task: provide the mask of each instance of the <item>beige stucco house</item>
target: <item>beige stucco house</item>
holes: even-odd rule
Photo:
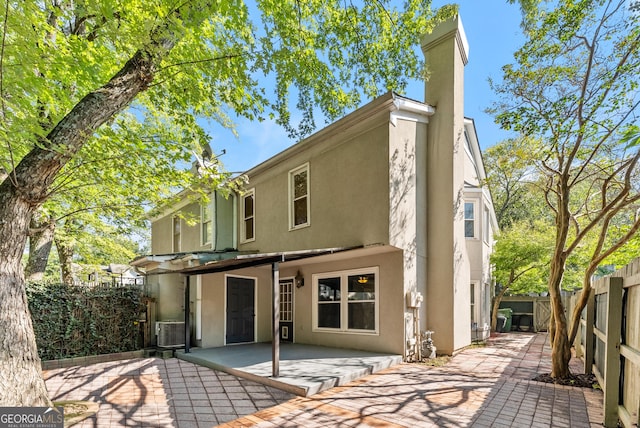
[[[490,196],[483,183],[484,171],[473,120],[463,117],[463,73],[469,49],[459,18],[441,25],[421,41],[430,72],[424,103],[389,92],[245,173],[248,179],[244,192],[226,198],[213,191],[210,204],[203,206],[188,199],[152,220],[152,254],[136,259],[133,264],[148,274],[148,282],[157,299],[156,321],[183,320],[186,306],[192,344],[203,347],[218,347],[236,343],[272,341],[273,305],[278,305],[279,340],[399,354],[409,357],[414,353],[417,333],[431,329],[439,353],[451,353],[488,333],[490,292],[492,281],[489,261],[496,222]],[[177,213],[186,213],[201,220],[190,226]]]

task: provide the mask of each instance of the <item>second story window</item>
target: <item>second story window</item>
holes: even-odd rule
[[[211,211],[211,204],[202,204],[201,207],[201,244],[206,245],[211,243],[213,231],[213,225]]]
[[[309,165],[306,164],[289,172],[289,176],[290,228],[293,229],[310,225],[309,212],[310,203],[309,194]]]
[[[242,218],[241,233],[241,241],[246,242],[255,240],[255,190],[251,189],[242,196],[241,214]]]
[[[465,202],[464,207],[464,229],[465,237],[471,238],[475,238],[475,209],[474,204],[469,202]]]
[[[173,252],[181,252],[181,218],[178,216],[174,216],[172,219],[173,241],[172,239],[173,245]]]

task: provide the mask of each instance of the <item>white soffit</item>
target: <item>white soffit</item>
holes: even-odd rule
[[[429,105],[408,99],[396,97],[394,97],[393,104],[395,108],[390,112],[390,122],[395,126],[397,126],[397,120],[400,119],[414,122],[425,123],[429,122],[429,116],[432,116],[435,112],[435,108]]]

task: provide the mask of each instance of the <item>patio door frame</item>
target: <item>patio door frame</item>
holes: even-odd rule
[[[283,342],[294,343],[294,321],[295,317],[294,312],[295,305],[294,304],[295,295],[294,291],[295,277],[288,277],[279,280],[279,298],[280,310],[279,329],[280,341]],[[290,296],[289,302],[283,298],[283,284],[288,284],[289,290],[284,292]],[[286,320],[283,316],[283,312],[289,312],[290,316],[290,320]],[[291,309],[283,308],[283,304],[289,303]]]
[[[257,325],[256,326],[257,318],[257,283],[258,279],[254,277],[238,275],[225,275],[224,286],[224,306],[225,310],[224,321],[224,341],[225,345],[230,345],[252,343],[256,343]],[[253,326],[253,336],[250,340],[241,342],[229,342],[228,338],[229,334],[228,315],[229,317],[228,297],[229,279],[234,279],[251,280],[253,283],[253,305],[251,313]]]

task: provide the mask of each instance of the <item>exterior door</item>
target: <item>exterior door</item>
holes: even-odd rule
[[[255,338],[255,280],[248,278],[227,277],[227,291],[226,340],[226,344],[253,342]]]
[[[280,289],[280,340],[284,342],[293,342],[293,279],[289,279],[285,280],[281,280],[279,285]]]

